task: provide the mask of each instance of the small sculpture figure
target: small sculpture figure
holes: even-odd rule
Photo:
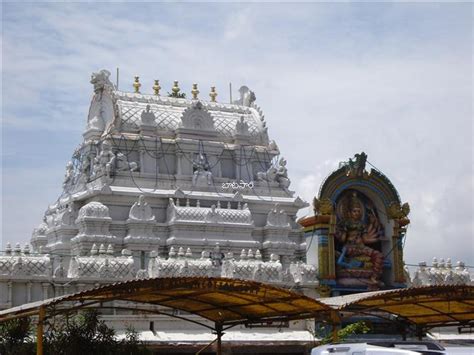
[[[282,188],[287,189],[289,186],[291,182],[288,176],[286,165],[287,163],[286,159],[282,157],[279,161],[279,165],[276,172],[276,180]]]
[[[141,121],[142,125],[149,125],[147,126],[153,125],[155,124],[155,120],[156,118],[154,114],[150,109],[151,108],[149,104],[146,106],[146,110],[142,111],[141,116]]]
[[[134,172],[134,171],[138,170],[138,164],[135,162],[129,162],[127,158],[123,153],[119,152],[118,152],[116,156],[116,167],[117,171],[130,171]]]
[[[82,156],[81,165],[81,172],[85,177],[86,182],[89,180],[93,166],[94,158],[93,154],[90,152]]]
[[[276,180],[277,168],[272,165],[266,172],[257,172],[257,180],[259,181],[263,181],[272,182]]]
[[[100,153],[94,160],[94,178],[104,173],[109,179],[112,171],[113,172],[114,164],[115,164],[116,157],[111,148],[111,144],[107,141],[102,142],[102,149]]]
[[[236,134],[241,135],[248,135],[249,133],[249,126],[247,122],[245,122],[244,117],[245,116],[241,116],[239,120],[236,124],[235,129]]]
[[[70,161],[69,161],[66,166],[66,171],[63,183],[63,188],[67,188],[65,187],[72,182],[74,174],[73,163]]]
[[[155,217],[150,206],[145,200],[145,199],[144,195],[140,195],[138,200],[139,201],[134,203],[130,210],[129,214],[129,218],[133,220],[150,221],[154,221]]]
[[[320,200],[314,196],[313,201],[313,210],[315,215],[329,215],[333,212],[334,208],[333,202],[328,198],[324,198]]]
[[[256,98],[255,93],[248,88],[246,85],[240,87],[239,91],[240,97],[238,100],[233,101],[233,104],[235,104],[249,107],[255,102]]]
[[[365,168],[367,159],[367,155],[363,152],[359,153],[361,154],[355,154],[354,159],[355,157],[355,161],[351,159],[349,159],[349,160],[346,167],[346,174],[347,176],[358,177],[363,177],[366,173]]]
[[[206,180],[208,185],[212,185],[212,174],[210,165],[207,160],[203,153],[198,154],[198,159],[193,161],[193,167],[194,171],[192,181],[192,185],[194,186],[197,184],[198,180],[201,176],[205,177]]]

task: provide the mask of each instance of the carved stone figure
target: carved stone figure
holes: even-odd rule
[[[276,173],[276,180],[279,184],[279,185],[285,189],[287,189],[289,186],[291,182],[289,178],[288,179],[287,167],[286,169],[287,160],[282,157],[279,161]]]
[[[69,161],[66,166],[66,171],[63,183],[63,188],[67,188],[65,187],[72,182],[74,174],[73,163],[70,161]]]
[[[91,176],[92,169],[94,164],[94,158],[93,154],[90,152],[88,153],[87,153],[82,156],[81,165],[81,173],[83,176],[85,181],[87,182]]]
[[[107,141],[102,142],[102,148],[100,153],[94,160],[94,177],[105,174],[109,179],[114,167],[116,157],[112,150],[110,143]]]
[[[208,185],[212,185],[212,174],[210,165],[207,160],[204,154],[200,153],[198,156],[198,159],[193,161],[193,169],[194,171],[192,181],[192,185],[195,186],[198,182],[198,180],[202,177],[204,177]]]
[[[90,82],[94,87],[94,94],[88,116],[88,129],[93,129],[101,131],[108,131],[113,124],[114,120],[114,114],[112,98],[107,92],[113,88],[113,85],[109,79],[110,73],[106,70],[102,70],[96,73],[92,73]]]
[[[257,172],[257,180],[260,181],[265,181],[272,182],[276,180],[277,170],[277,168],[273,166],[272,166],[265,172]]]
[[[150,109],[151,108],[150,105],[146,105],[146,110],[142,111],[141,116],[141,121],[142,125],[146,125],[150,126],[155,124],[155,120],[156,118],[154,114]]]
[[[392,202],[389,206],[388,211],[388,216],[393,219],[400,219],[407,218],[407,217],[410,212],[410,207],[408,203],[404,203],[401,207],[400,204],[396,202]]]
[[[138,164],[139,163],[131,161],[131,163],[124,154],[120,152],[116,154],[116,170],[119,171],[137,171],[138,169]]]
[[[243,116],[241,116],[239,120],[240,121],[237,121],[235,129],[235,133],[239,135],[248,135],[249,133],[249,126],[247,122],[246,123]]]
[[[334,208],[333,202],[328,198],[324,198],[320,200],[315,197],[314,196],[313,203],[313,210],[315,215],[329,215],[333,212]]]
[[[238,100],[233,101],[234,104],[250,107],[255,102],[256,98],[255,93],[248,88],[246,85],[240,87],[239,91],[240,97]]]
[[[129,217],[131,220],[150,221],[154,221],[155,217],[149,204],[145,201],[145,197],[142,195],[140,195],[138,201],[133,204],[131,208],[129,213]]]

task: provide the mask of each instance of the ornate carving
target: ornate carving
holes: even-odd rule
[[[196,101],[188,108],[183,112],[181,119],[181,127],[189,129],[197,130],[210,131],[215,131],[214,121],[212,117],[206,109],[205,109],[200,101]]]
[[[290,226],[286,212],[280,208],[278,204],[276,204],[274,208],[268,213],[266,226],[268,227],[289,228]]]
[[[115,171],[134,171],[138,170],[138,163],[128,160],[127,156],[120,152],[119,151],[116,155],[112,150],[111,144],[107,141],[103,141],[100,153],[94,160],[94,169],[93,178],[97,177],[101,175],[106,175],[109,179]]]
[[[82,219],[86,217],[105,218],[110,218],[109,215],[109,211],[108,207],[99,202],[95,201],[92,201],[85,205],[79,210],[79,214],[78,219]]]
[[[403,219],[407,217],[410,212],[410,207],[408,203],[404,203],[401,207],[398,202],[391,202],[388,208],[388,214],[389,218],[394,219]]]
[[[314,214],[317,215],[330,215],[333,213],[334,209],[334,205],[330,198],[324,198],[320,200],[315,197],[314,196],[313,202],[313,206]]]
[[[412,281],[412,286],[423,286],[446,285],[471,285],[471,278],[469,270],[465,266],[464,262],[458,261],[454,270],[452,267],[451,261],[448,257],[446,264],[442,258],[439,263],[435,257],[433,260],[431,268],[427,266],[426,262],[420,262],[417,269],[414,274]]]
[[[138,201],[134,203],[130,210],[129,215],[129,219],[133,220],[148,221],[154,221],[155,217],[149,204],[145,201],[145,197],[142,195],[140,195]]]

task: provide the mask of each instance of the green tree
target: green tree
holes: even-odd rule
[[[67,315],[50,318],[45,325],[46,331],[44,337],[43,346],[45,355],[110,355],[150,354],[149,350],[140,342],[138,334],[133,328],[129,327],[123,340],[117,340],[115,330],[108,327],[104,321],[100,320],[98,312],[94,310],[89,310],[71,316]],[[28,317],[0,323],[0,355],[26,355],[35,354],[36,344],[32,336],[34,330]]]
[[[31,335],[32,327],[30,318],[24,317],[25,318],[14,319],[0,323],[0,354],[14,354],[19,355],[34,354],[35,347]]]

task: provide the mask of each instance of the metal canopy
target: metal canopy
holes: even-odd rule
[[[86,307],[93,304],[115,301],[122,301],[135,302],[168,307],[198,315],[223,326],[237,324],[312,318],[322,311],[330,311],[330,307],[316,300],[294,292],[257,282],[244,280],[221,278],[183,277],[174,278],[156,278],[136,280],[116,283],[74,294],[31,303],[5,310],[0,312],[0,321],[10,318],[38,314],[40,307],[44,307],[46,311],[46,317],[64,311]]]
[[[468,324],[474,322],[474,286],[457,285],[449,286],[428,286],[382,291],[369,292],[322,299],[320,301],[342,312],[346,311],[367,314],[373,314],[377,312],[386,312],[397,316],[419,327],[430,328],[430,327]]]

